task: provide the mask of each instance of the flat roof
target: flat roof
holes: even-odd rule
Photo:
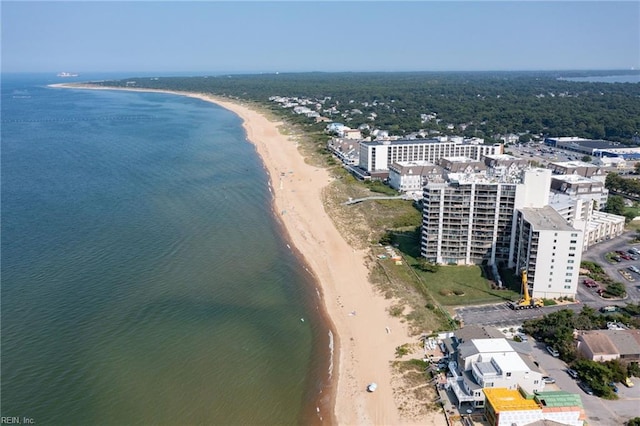
[[[579,175],[552,175],[552,180],[556,180],[564,182],[573,183],[586,183],[604,185],[601,181]]]
[[[514,350],[505,338],[492,338],[488,339],[472,339],[471,341],[480,353],[508,352],[514,352]]]
[[[530,223],[535,231],[548,230],[573,231],[578,231],[570,226],[568,222],[550,206],[548,205],[541,208],[532,208],[526,207],[520,209],[526,221]]]
[[[534,394],[534,400],[535,400],[544,407],[583,407],[580,395],[567,392],[562,390],[560,391],[545,391]]]
[[[528,160],[517,157],[507,154],[487,154],[483,156],[491,159],[502,160],[523,160],[528,161]]]
[[[510,352],[508,353],[500,353],[492,355],[495,362],[503,372],[526,371],[530,371],[528,365],[524,362],[519,354],[515,352]]]
[[[502,388],[483,388],[487,401],[494,409],[496,412],[507,411],[540,410],[540,406],[535,401],[524,398],[521,393],[517,390]]]
[[[600,166],[591,163],[587,163],[582,161],[574,160],[575,161],[555,162],[551,162],[550,165],[561,166],[561,167],[572,168],[580,168],[578,167],[587,168],[600,168]]]

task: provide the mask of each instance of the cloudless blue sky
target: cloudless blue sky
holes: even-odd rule
[[[640,68],[640,1],[539,2],[535,1],[475,1],[471,2],[399,1],[322,1],[250,2],[246,1],[188,2],[145,1],[131,2],[62,2],[2,1],[0,10],[2,29],[2,72],[88,72],[92,71],[201,72],[377,71],[626,69]]]

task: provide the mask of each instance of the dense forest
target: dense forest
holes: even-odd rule
[[[333,108],[335,121],[346,121],[350,128],[365,124],[399,135],[425,130],[435,133],[483,137],[490,142],[499,135],[514,133],[523,135],[525,140],[531,136],[574,136],[631,143],[631,138],[640,132],[640,83],[601,83],[568,81],[560,78],[584,75],[576,72],[443,72],[377,73],[289,73],[246,75],[226,75],[191,77],[130,78],[126,80],[96,83],[101,85],[192,91],[256,101],[277,109],[268,99],[273,96],[292,97],[315,101],[320,112]],[[424,114],[437,118],[425,121]],[[280,113],[293,114],[290,110],[285,110]]]

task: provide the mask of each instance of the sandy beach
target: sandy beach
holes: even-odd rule
[[[301,254],[317,279],[326,311],[333,325],[336,334],[332,400],[333,413],[318,413],[326,420],[331,419],[339,425],[447,424],[441,413],[434,413],[428,417],[416,418],[402,416],[394,398],[390,362],[394,360],[396,347],[416,340],[399,318],[391,317],[387,310],[392,302],[378,294],[368,280],[369,272],[365,263],[368,253],[353,249],[338,232],[322,203],[322,191],[332,180],[327,171],[307,164],[298,150],[296,141],[280,133],[278,122],[269,121],[265,115],[238,102],[201,94],[161,91],[195,98],[214,103],[237,114],[242,120],[248,139],[255,147],[270,177],[274,213],[279,217],[290,240]],[[365,390],[370,382],[378,383],[378,389],[371,394]],[[96,89],[96,86],[56,85],[64,87]],[[153,91],[140,89],[122,89],[129,90]]]

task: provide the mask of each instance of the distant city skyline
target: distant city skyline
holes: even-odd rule
[[[2,1],[2,72],[192,72],[196,73],[219,72],[377,71],[480,71],[640,69],[640,1],[577,1],[555,2],[522,1],[506,2],[365,1],[203,2],[60,2]]]

